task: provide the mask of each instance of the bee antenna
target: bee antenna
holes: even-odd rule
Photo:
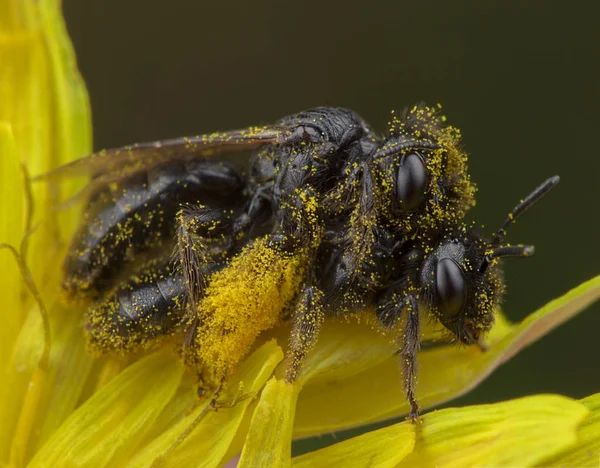
[[[524,199],[519,202],[511,212],[502,226],[496,233],[492,239],[491,246],[498,246],[506,234],[506,230],[516,219],[519,216],[525,211],[536,203],[553,188],[557,185],[560,179],[559,176],[555,176],[548,179],[535,189]]]
[[[480,266],[479,270],[482,274],[491,263],[494,258],[511,257],[528,257],[533,255],[535,250],[533,245],[516,245],[514,246],[502,246],[497,248],[490,254],[485,256],[484,260]]]

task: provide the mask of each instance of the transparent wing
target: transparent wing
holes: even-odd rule
[[[109,184],[120,181],[139,173],[173,162],[182,162],[191,161],[201,158],[214,157],[220,154],[252,150],[266,144],[279,142],[289,133],[290,127],[263,126],[265,127],[250,127],[246,129],[144,143],[99,151],[32,178],[33,181],[51,181],[70,177],[91,176],[92,180],[81,191],[58,207],[60,209],[68,208],[72,204],[101,190]]]
[[[59,178],[83,176],[87,175],[97,178],[107,177],[112,180],[125,178],[134,174],[174,161],[178,162],[192,160],[203,157],[210,157],[227,152],[251,150],[265,144],[278,142],[287,131],[288,127],[250,127],[245,129],[226,132],[222,132],[146,143],[141,143],[118,148],[103,150],[89,155],[32,178],[32,180],[49,180]]]

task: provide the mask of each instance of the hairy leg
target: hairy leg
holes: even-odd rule
[[[214,259],[205,242],[207,239],[217,240],[221,239],[224,245],[230,244],[231,232],[231,219],[223,210],[205,206],[195,205],[191,205],[182,207],[177,216],[177,245],[176,254],[178,258],[181,271],[186,281],[189,304],[195,311],[207,282],[201,268],[208,263],[213,263]],[[228,250],[224,247],[223,254]]]
[[[275,227],[270,242],[270,246],[281,251],[292,252],[304,248],[314,252],[320,243],[323,234],[322,215],[320,205],[320,198],[316,190],[308,185],[293,193],[282,203],[278,216],[279,222]]]
[[[403,376],[403,384],[407,399],[411,407],[409,419],[417,422],[419,415],[419,406],[415,391],[418,369],[418,362],[417,355],[420,348],[420,321],[419,317],[418,304],[415,298],[412,294],[408,294],[399,299],[393,300],[396,296],[392,295],[391,299],[380,305],[377,310],[377,316],[384,326],[391,328],[396,325],[402,316],[405,315],[405,319],[399,339],[400,348],[399,353],[400,360]]]
[[[296,381],[300,373],[304,360],[315,344],[324,319],[324,314],[322,301],[323,293],[314,286],[310,285],[303,290],[297,302],[292,318],[293,322],[285,371],[285,378],[287,382],[292,382]]]

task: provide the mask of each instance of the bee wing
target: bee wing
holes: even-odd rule
[[[203,157],[211,157],[226,152],[244,151],[254,149],[264,144],[278,142],[286,130],[286,127],[265,126],[267,127],[251,127],[240,130],[216,133],[145,143],[141,143],[114,149],[102,150],[32,178],[35,181],[88,175],[94,178],[93,184],[103,181],[103,184],[123,179],[135,174],[175,161],[180,162],[189,161]]]
[[[33,181],[51,181],[64,178],[90,175],[93,179],[76,195],[60,204],[56,209],[66,209],[82,199],[100,191],[108,185],[122,180],[139,173],[173,162],[184,162],[207,157],[211,157],[227,152],[248,151],[269,143],[277,143],[287,132],[289,127],[264,126],[266,127],[251,127],[239,130],[137,144],[113,149],[102,150],[32,178]]]

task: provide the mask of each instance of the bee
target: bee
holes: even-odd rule
[[[452,225],[462,221],[468,210],[474,206],[475,185],[471,183],[467,170],[467,157],[461,147],[461,138],[459,130],[447,125],[439,109],[418,105],[398,117],[393,113],[388,134],[374,151],[359,165],[354,167],[336,189],[328,194],[325,200],[334,214],[345,208],[345,221],[330,228],[329,238],[344,255],[336,265],[345,272],[338,271],[334,281],[327,289],[326,303],[332,303],[337,310],[344,313],[364,307],[364,294],[381,286],[381,258],[388,258],[410,238],[425,238],[445,225]]]
[[[199,394],[210,393],[214,401],[260,333],[290,319],[292,326],[285,373],[287,381],[295,381],[326,317],[352,315],[370,306],[385,329],[398,331],[401,361],[413,420],[420,411],[414,391],[419,334],[419,308],[426,309],[462,343],[474,344],[492,325],[493,315],[504,289],[498,259],[507,256],[529,256],[534,250],[529,246],[511,246],[502,242],[507,225],[559,181],[551,178],[515,208],[501,230],[489,241],[466,226],[464,216],[474,204],[475,186],[470,182],[459,130],[447,125],[439,109],[420,105],[391,120],[387,135],[379,137],[357,114],[347,109],[321,107],[289,116],[272,125],[129,146],[95,153],[41,176],[45,179],[88,174],[92,179],[80,195],[88,198],[88,208],[65,259],[63,286],[70,296],[89,296],[92,301],[83,319],[91,347],[100,352],[123,352],[150,345],[167,336],[183,335],[181,352],[186,362],[199,372]],[[252,152],[246,172],[225,159],[227,153]]]
[[[151,344],[155,339],[185,331],[183,353],[187,362],[198,368],[203,388],[219,391],[260,332],[276,325],[306,282],[308,267],[322,236],[323,213],[320,208],[320,197],[335,186],[348,164],[358,164],[379,142],[358,114],[344,109],[319,108],[284,118],[275,125],[137,145],[99,152],[45,174],[45,179],[86,174],[93,177],[81,195],[89,198],[85,217],[70,246],[64,266],[64,289],[72,296],[88,296],[95,299],[83,318],[91,347],[99,352],[124,351]],[[254,151],[247,175],[215,156],[240,151]],[[176,252],[171,260],[164,252],[172,248]]]

